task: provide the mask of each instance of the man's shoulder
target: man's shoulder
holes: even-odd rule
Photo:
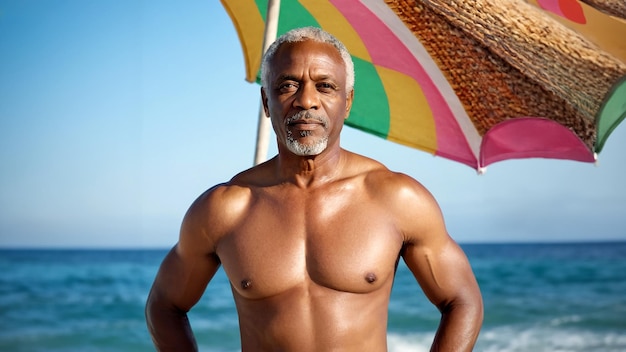
[[[239,173],[226,182],[215,185],[203,193],[194,203],[191,207],[199,207],[204,214],[211,216],[218,216],[224,218],[231,218],[245,211],[249,205],[255,193],[255,189],[262,188],[268,185],[272,182],[271,177],[271,163],[267,162],[262,164],[254,166]]]
[[[361,176],[374,180],[381,177],[389,177],[393,176],[394,172],[390,170],[382,163],[369,157],[348,151],[345,151],[346,159],[346,164],[349,165],[349,170],[348,175],[353,176]]]
[[[392,214],[397,226],[405,236],[405,243],[418,241],[422,236],[445,233],[441,212],[438,203],[429,190],[416,179],[406,174],[390,170],[383,166],[381,167],[371,167],[364,175],[364,187],[373,203],[377,204]]]
[[[231,213],[245,204],[249,200],[251,193],[250,187],[243,183],[230,180],[230,181],[218,184],[212,187],[199,196],[192,206],[200,208],[209,215],[222,210],[227,210]]]
[[[356,154],[354,154],[354,159],[359,161],[354,164],[359,165],[357,172],[363,177],[364,185],[370,192],[380,197],[384,197],[397,203],[401,203],[412,200],[414,201],[432,197],[429,191],[416,179],[404,173],[391,170],[381,163],[373,159]]]
[[[264,167],[262,166],[255,166],[240,172],[227,181],[213,186],[202,194],[199,199],[210,202],[210,201],[223,202],[234,201],[249,197],[251,193],[252,188],[259,186],[263,179],[266,179],[263,175],[264,171]]]
[[[202,237],[210,243],[213,249],[216,242],[225,234],[235,227],[244,216],[249,204],[249,196],[250,192],[244,187],[226,182],[214,186],[204,192],[191,204],[184,217],[181,230],[181,240],[184,238],[198,238],[197,234],[202,234]],[[193,242],[196,243],[205,243],[203,242]]]
[[[416,179],[404,173],[391,170],[382,163],[376,160],[355,153],[351,153],[351,157],[355,162],[357,172],[364,176],[367,183],[377,187],[382,187],[387,186],[393,189],[400,187],[415,187],[421,189],[425,188]]]

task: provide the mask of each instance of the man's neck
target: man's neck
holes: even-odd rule
[[[316,187],[336,179],[341,172],[345,161],[345,152],[339,148],[334,149],[336,150],[328,151],[328,150],[319,155],[313,156],[296,156],[288,152],[282,152],[278,154],[277,172],[285,182],[292,183],[301,188],[309,188]]]

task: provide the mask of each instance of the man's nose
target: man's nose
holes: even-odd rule
[[[304,110],[315,109],[319,108],[319,101],[318,92],[314,84],[302,84],[296,94],[294,102],[294,106]]]

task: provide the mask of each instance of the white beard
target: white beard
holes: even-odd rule
[[[318,155],[326,149],[328,141],[328,136],[323,137],[311,145],[305,145],[294,139],[289,135],[286,140],[286,145],[289,150],[293,153],[299,156],[313,156]]]
[[[291,152],[299,156],[313,156],[318,155],[324,151],[327,147],[329,137],[327,136],[322,137],[311,145],[304,144],[293,138],[292,131],[288,129],[287,131],[286,146]],[[293,121],[300,119],[313,119],[321,122],[326,131],[328,124],[328,120],[324,117],[313,114],[308,111],[301,111],[286,119],[285,123],[287,126]],[[300,137],[304,137],[311,136],[312,131],[300,131]]]

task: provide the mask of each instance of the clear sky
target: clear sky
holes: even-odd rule
[[[259,86],[245,82],[243,58],[237,35],[225,11],[217,0],[177,1],[0,0],[0,247],[169,247],[176,242],[180,222],[188,206],[201,192],[252,165],[259,105]],[[345,148],[378,159],[392,169],[411,175],[428,187],[440,203],[451,234],[458,242],[513,241],[626,240],[626,187],[623,180],[626,169],[626,127],[620,126],[609,139],[596,165],[576,162],[538,159],[505,161],[491,165],[486,174],[479,176],[467,166],[386,141],[346,127],[341,141]],[[272,155],[276,152],[275,142],[269,147]]]

